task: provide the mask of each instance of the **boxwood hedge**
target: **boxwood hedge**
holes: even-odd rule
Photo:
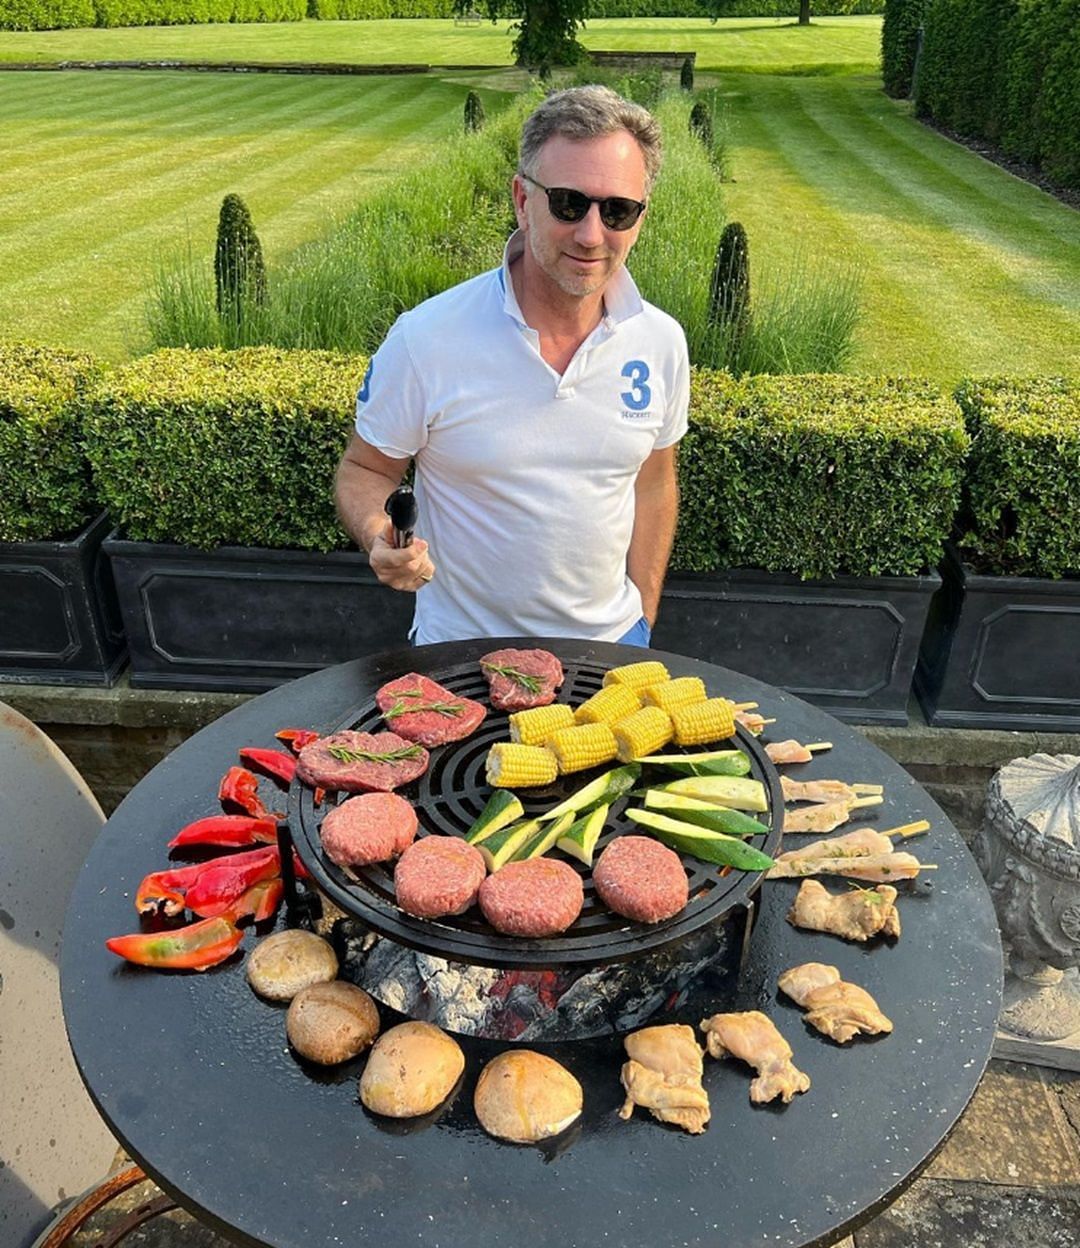
[[[123,534],[130,539],[180,543],[202,548],[231,545],[328,550],[348,545],[334,512],[332,484],[335,468],[350,434],[356,392],[366,366],[365,359],[323,352],[251,348],[236,351],[171,349],[155,352],[110,374],[87,398],[83,434],[97,489]]]
[[[680,449],[681,507],[672,568],[696,573],[743,566],[793,573],[806,578],[838,575],[911,575],[936,566],[957,507],[968,438],[960,412],[931,382],[837,375],[759,376],[740,381],[698,369],[692,379],[691,428]]]
[[[74,535],[97,509],[91,489],[88,468],[79,443],[79,394],[103,375],[103,366],[88,355],[27,344],[0,346],[0,542],[63,539]]]
[[[1054,578],[1080,574],[1080,381],[1060,378],[1013,379],[997,378],[963,381],[956,394],[973,442],[966,477],[960,546],[965,559],[981,572]]]

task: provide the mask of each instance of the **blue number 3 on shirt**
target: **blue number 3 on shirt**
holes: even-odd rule
[[[622,393],[621,398],[624,404],[633,411],[642,411],[648,407],[651,400],[651,388],[646,384],[650,371],[646,363],[640,360],[631,360],[624,365],[621,371],[621,376],[630,379],[631,389]]]

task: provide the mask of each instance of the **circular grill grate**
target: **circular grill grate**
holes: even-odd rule
[[[352,870],[340,868],[322,853],[319,826],[327,811],[351,794],[328,794],[320,808],[315,808],[312,791],[297,781],[290,792],[290,827],[299,856],[317,884],[336,904],[380,934],[428,954],[461,962],[520,969],[598,966],[635,958],[677,943],[706,923],[717,922],[748,901],[761,882],[761,874],[735,871],[724,877],[716,866],[683,855],[691,896],[685,909],[668,921],[650,925],[633,923],[607,910],[595,893],[589,868],[561,854],[583,876],[584,904],[579,920],[562,936],[545,940],[526,940],[497,934],[475,906],[461,916],[437,920],[416,919],[399,909],[395,900],[392,862]],[[478,729],[467,739],[433,749],[428,770],[417,780],[397,790],[417,809],[421,835],[436,834],[463,836],[479,814],[491,792],[485,781],[485,758],[490,744],[509,739],[508,713],[489,708],[487,681],[475,663],[447,667],[428,676],[458,694],[483,702],[490,710]],[[780,842],[783,810],[778,774],[754,736],[737,724],[736,737],[724,745],[741,748],[751,759],[751,776],[764,782],[770,799],[769,834],[751,842],[768,853],[775,853]],[[518,792],[528,817],[535,817],[584,785],[604,768],[559,778],[553,786]],[[557,699],[576,706],[600,688],[606,668],[595,663],[564,664],[565,680]],[[332,729],[376,732],[386,728],[372,696]],[[617,835],[644,831],[624,816],[628,798],[613,805],[593,859]]]

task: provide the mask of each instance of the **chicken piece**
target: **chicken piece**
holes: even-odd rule
[[[880,804],[883,800],[881,794],[816,804],[799,810],[785,812],[783,828],[784,833],[829,832],[840,826],[849,819],[854,809],[866,806]]]
[[[710,1117],[708,1097],[702,1085],[703,1055],[691,1026],[672,1024],[645,1028],[625,1037],[624,1045],[630,1059],[622,1067],[621,1078],[627,1097],[619,1112],[620,1118],[629,1119],[636,1104],[646,1108],[658,1119],[681,1127],[689,1133],[702,1133]]]
[[[788,862],[796,859],[858,857],[893,852],[894,844],[888,835],[870,828],[862,828],[853,830],[838,837],[827,838],[807,843],[794,850],[787,851],[775,857],[778,863]]]
[[[803,745],[793,738],[778,742],[771,742],[765,745],[766,754],[775,765],[802,763],[813,761],[814,752],[832,748],[831,743],[825,742]]]
[[[734,715],[735,720],[755,735],[759,735],[769,723],[776,721],[764,718],[760,713],[748,710],[735,710]]]
[[[785,775],[780,777],[784,802],[810,802],[821,803],[839,800],[851,802],[863,795],[881,794],[883,790],[882,786],[862,783],[850,784],[837,780],[824,779],[801,781],[794,780]]]
[[[849,854],[831,858],[820,856],[805,857],[797,853],[792,857],[775,863],[766,874],[766,879],[795,878],[817,875],[837,875],[869,882],[878,882],[915,878],[924,866],[911,853],[893,852],[867,855]]]
[[[900,921],[896,904],[897,890],[889,885],[880,885],[875,889],[857,889],[838,895],[829,893],[817,880],[807,879],[802,883],[787,918],[796,927],[834,934],[850,940],[863,942],[877,935],[900,937]]]
[[[769,1018],[758,1010],[738,1013],[717,1014],[701,1021],[701,1029],[705,1032],[709,1054],[717,1059],[731,1054],[754,1067],[759,1075],[750,1084],[750,1098],[753,1103],[767,1103],[778,1096],[786,1103],[790,1103],[796,1093],[808,1091],[811,1079],[791,1063],[793,1051]]]
[[[818,963],[809,963],[789,969],[778,980],[779,988],[807,1011],[806,1022],[838,1043],[845,1044],[859,1033],[872,1034],[892,1033],[893,1024],[881,1011],[873,997],[861,987],[841,980],[837,968]]]

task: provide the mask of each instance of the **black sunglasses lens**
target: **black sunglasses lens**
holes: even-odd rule
[[[547,192],[550,210],[556,219],[568,223],[575,223],[582,220],[589,211],[591,200],[581,192],[566,188],[553,188]]]
[[[610,197],[600,202],[600,214],[602,222],[606,227],[618,231],[627,230],[635,224],[643,209],[643,205],[637,201],[631,199],[619,197]]]

